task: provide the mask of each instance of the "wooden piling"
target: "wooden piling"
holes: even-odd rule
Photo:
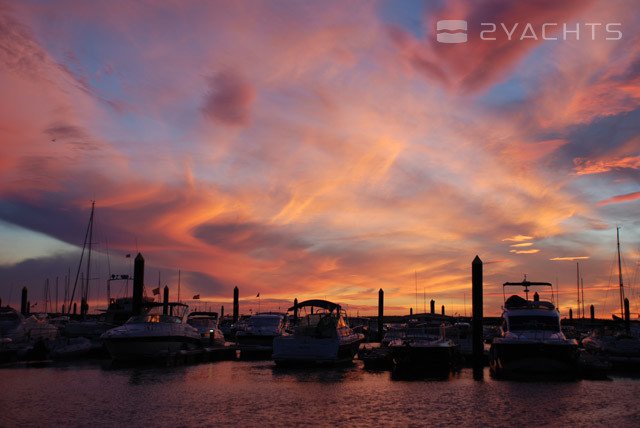
[[[573,313],[571,307],[569,310],[569,319],[572,320],[573,318]]]
[[[441,314],[444,315],[445,315],[445,305],[442,305],[441,308]]]
[[[435,300],[432,299],[430,302],[430,312],[431,314],[435,314]]]
[[[239,291],[237,285],[235,288],[234,286],[233,305],[233,323],[237,323],[239,319]]]
[[[624,298],[624,322],[625,330],[628,334],[630,331],[630,313],[629,302],[628,298]]]
[[[27,302],[28,292],[26,287],[23,287],[22,291],[21,304],[21,312],[24,316],[25,315],[28,313],[27,310]]]
[[[593,322],[595,319],[595,310],[594,305],[590,305],[590,317]]]
[[[380,342],[382,341],[383,333],[383,323],[384,309],[383,311],[384,305],[384,291],[381,289],[379,289],[378,304],[378,310],[377,341]]]
[[[294,325],[297,324],[298,318],[298,300],[296,297],[294,300]]]
[[[483,264],[480,258],[476,256],[472,263],[472,349],[474,365],[474,372],[481,372],[476,374],[481,374],[484,363],[483,321]]]
[[[142,306],[144,283],[144,269],[145,261],[141,253],[138,253],[134,261],[133,295],[132,296],[132,310],[134,315],[141,315]]]
[[[169,311],[169,289],[167,285],[165,285],[163,292],[163,313],[164,315],[168,315]]]
[[[221,323],[224,318],[224,305],[221,305],[221,308],[219,320],[219,324]]]

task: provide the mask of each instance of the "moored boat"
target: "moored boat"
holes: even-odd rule
[[[364,338],[363,334],[354,333],[348,324],[346,313],[338,304],[323,300],[307,300],[289,309],[289,311],[295,311],[294,319],[298,320],[294,328],[294,333],[276,337],[273,341],[273,358],[276,364],[328,364],[352,361],[358,350],[360,344]],[[308,310],[311,311],[298,319],[298,312]]]
[[[162,308],[161,304],[155,307],[145,315],[134,315],[123,325],[112,329],[104,333],[101,338],[113,360],[126,361],[163,358],[182,350],[190,350],[202,348],[201,336],[197,329],[186,323],[187,310],[188,306],[180,303],[169,303],[170,310],[169,315],[155,312]]]
[[[202,344],[205,346],[225,346],[225,339],[223,334],[218,327],[219,320],[217,312],[206,312],[200,311],[198,312],[193,312],[188,314],[187,323],[198,331],[201,337]]]
[[[273,351],[273,344],[274,338],[281,336],[285,333],[285,314],[273,312],[266,312],[252,315],[247,321],[245,328],[236,333],[236,341],[240,349],[241,355],[247,356],[247,354],[258,353],[271,355]]]
[[[455,363],[458,347],[453,341],[446,338],[444,325],[438,327],[421,324],[407,329],[403,337],[392,341],[389,345],[394,361],[396,368],[400,370],[439,371],[451,369]]]
[[[505,376],[523,374],[571,375],[577,369],[578,345],[576,339],[567,339],[561,330],[559,313],[551,301],[540,301],[537,292],[534,296],[534,301],[528,300],[529,286],[553,286],[549,283],[527,281],[526,276],[524,281],[517,283],[506,283],[502,286],[517,286],[524,287],[526,298],[517,295],[513,295],[505,300],[502,316],[501,336],[493,339],[489,354],[490,369],[495,376]]]

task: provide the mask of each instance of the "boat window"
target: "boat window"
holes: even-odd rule
[[[150,323],[181,323],[181,321],[178,317],[167,315],[142,315],[138,316],[134,316],[130,318],[127,322],[127,324]]]
[[[213,325],[213,320],[208,319],[204,318],[189,318],[187,321],[188,324],[192,326],[197,327],[207,328]]]
[[[510,331],[537,330],[560,332],[560,329],[558,320],[556,317],[546,316],[529,316],[510,316],[509,319],[508,326]]]

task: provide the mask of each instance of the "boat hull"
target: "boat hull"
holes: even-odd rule
[[[454,363],[457,350],[457,346],[453,344],[439,344],[424,346],[413,346],[409,344],[401,344],[403,345],[390,346],[396,368],[402,369],[407,368],[425,370],[437,370],[450,369]]]
[[[555,374],[570,375],[577,370],[578,346],[575,341],[560,341],[556,342],[550,341],[543,342],[527,341],[511,341],[498,338],[492,343],[489,354],[490,367],[494,375],[501,376],[520,374]]]
[[[131,361],[162,358],[175,353],[181,350],[190,350],[202,347],[200,339],[196,337],[174,336],[148,336],[146,337],[114,337],[102,340],[113,360],[124,361]]]
[[[359,346],[363,339],[363,335],[355,333],[352,337],[339,339],[335,338],[321,338],[286,336],[281,336],[274,339],[273,344],[273,360],[279,365],[312,364],[331,364],[351,362],[358,351]]]

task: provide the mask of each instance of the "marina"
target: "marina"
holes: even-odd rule
[[[640,7],[629,0],[496,0],[154,1],[0,0],[0,275],[0,428],[45,427],[505,427],[639,427],[640,415]]]

